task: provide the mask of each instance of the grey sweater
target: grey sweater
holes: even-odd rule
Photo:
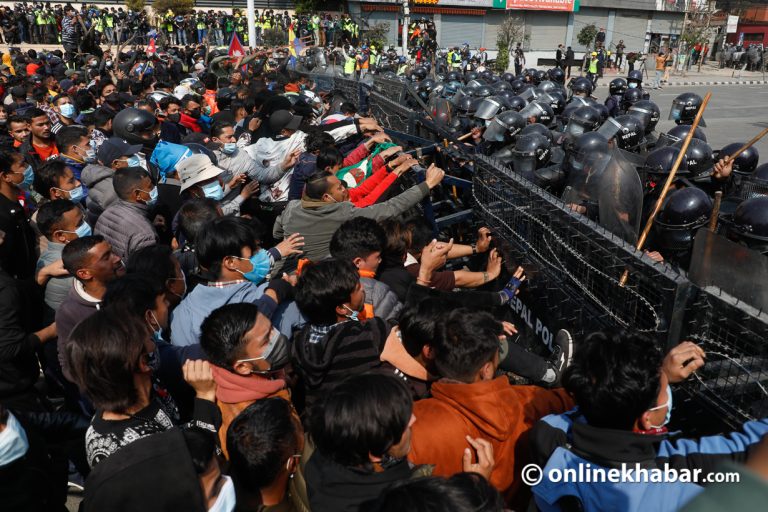
[[[73,276],[63,276],[61,277],[53,277],[46,282],[44,297],[45,303],[55,312],[67,296],[72,288]],[[37,270],[38,270],[60,259],[65,245],[60,243],[48,241],[47,248],[40,256],[37,263]]]
[[[304,238],[304,257],[314,261],[319,261],[330,257],[329,246],[331,238],[340,225],[351,218],[364,217],[378,221],[390,218],[403,213],[428,196],[430,191],[425,181],[384,202],[364,208],[357,208],[351,202],[331,203],[306,199],[290,201],[280,217],[276,220],[273,230],[273,235],[276,240],[281,240],[294,233],[300,233]]]

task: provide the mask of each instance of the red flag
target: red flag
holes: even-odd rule
[[[152,38],[146,51],[147,55],[151,55],[155,53],[156,51],[156,45],[155,40],[156,39]]]
[[[245,51],[242,45],[236,32],[233,32],[231,41],[229,46],[228,55],[231,57],[237,58],[245,56]]]

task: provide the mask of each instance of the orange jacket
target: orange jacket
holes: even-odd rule
[[[431,386],[432,397],[414,403],[414,413],[416,420],[412,428],[412,443],[409,458],[415,464],[435,464],[433,475],[449,476],[462,471],[463,450],[469,446],[464,436],[484,438],[491,443],[496,463],[490,481],[504,496],[508,503],[517,505],[523,502],[521,506],[513,509],[524,509],[528,492],[519,493],[521,489],[520,470],[531,461],[527,437],[531,427],[540,419],[549,414],[558,414],[573,408],[573,401],[564,390],[549,390],[535,386],[511,385],[506,377],[499,377],[493,380],[469,384],[438,381]]]

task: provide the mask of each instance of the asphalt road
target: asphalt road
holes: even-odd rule
[[[703,97],[709,90],[713,93],[704,115],[707,126],[703,129],[710,145],[715,151],[732,142],[747,142],[768,125],[768,85],[757,86],[670,87],[659,90],[651,90],[651,99],[658,104],[662,113],[662,120],[659,124],[657,130],[666,131],[674,126],[674,122],[666,120],[673,99],[678,95],[685,92],[694,92]],[[760,163],[768,163],[768,135],[755,145],[760,153]]]

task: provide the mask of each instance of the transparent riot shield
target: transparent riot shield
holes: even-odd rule
[[[730,295],[760,310],[768,310],[768,276],[768,258],[758,252],[732,241],[705,228],[701,228],[695,237],[689,274],[691,281],[701,288],[718,287]]]
[[[569,170],[567,184],[563,199],[573,210],[586,215],[606,229],[631,244],[635,244],[638,238],[642,211],[642,185],[634,165],[628,161],[619,149],[615,148],[606,153],[596,153],[582,156],[583,166],[579,169],[573,167]]]

